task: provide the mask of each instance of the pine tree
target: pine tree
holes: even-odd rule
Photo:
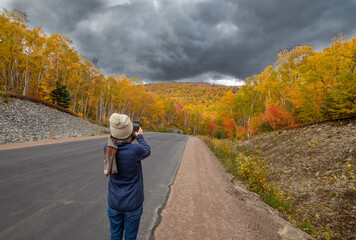
[[[56,88],[50,93],[50,97],[53,103],[65,108],[69,108],[69,107],[71,100],[68,90],[66,88],[68,87],[65,85],[61,85],[60,81],[57,81],[56,84]]]

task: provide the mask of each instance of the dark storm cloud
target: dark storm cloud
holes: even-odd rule
[[[276,54],[281,50],[299,45],[309,44],[318,50],[331,44],[332,36],[344,30],[346,38],[352,36],[352,30],[356,28],[356,0],[260,0],[165,0],[93,0],[89,1],[65,0],[39,1],[13,0],[4,6],[10,9],[15,8],[27,12],[32,26],[42,26],[47,33],[60,32],[70,37],[81,54],[89,58],[99,58],[99,65],[105,74],[126,74],[130,77],[137,77],[149,81],[190,80],[206,80],[206,78],[219,79],[228,77],[242,79],[255,73],[259,73],[268,65],[273,64]]]

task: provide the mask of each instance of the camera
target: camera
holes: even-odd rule
[[[136,121],[134,123],[133,121],[133,126],[134,132],[138,132],[141,125],[140,126],[140,122]]]

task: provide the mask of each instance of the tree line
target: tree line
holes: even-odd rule
[[[10,93],[38,98],[44,100],[58,102],[57,98],[68,91],[70,98],[69,109],[83,118],[92,119],[100,122],[106,121],[113,112],[126,113],[133,119],[156,126],[160,125],[166,108],[169,102],[152,93],[146,92],[141,81],[135,78],[129,78],[125,75],[111,76],[105,76],[93,63],[82,56],[74,49],[72,41],[67,37],[57,32],[49,36],[44,33],[41,28],[29,28],[25,13],[15,10],[11,12],[2,8],[0,18],[0,91],[4,93]]]
[[[231,138],[244,138],[256,133],[291,128],[298,125],[323,120],[356,117],[356,35],[345,41],[342,32],[333,42],[331,46],[319,51],[314,51],[311,46],[297,46],[292,49],[279,52],[273,66],[267,66],[262,73],[246,78],[244,86],[235,94],[229,92],[222,98],[221,107],[215,122],[220,130],[219,135],[225,135]]]
[[[310,45],[300,46],[279,52],[273,65],[266,67],[262,73],[246,78],[243,86],[238,89],[234,88],[215,88],[200,84],[166,83],[149,86],[150,90],[175,101],[175,126],[193,134],[213,135],[218,138],[242,139],[258,133],[291,128],[301,125],[323,120],[356,117],[356,35],[346,41],[341,33],[330,46],[320,51],[315,51]]]
[[[326,119],[335,119],[356,116],[356,110],[356,36],[344,41],[342,34],[335,40],[331,46],[321,51],[314,51],[311,46],[299,46],[279,53],[273,66],[269,66],[261,73],[245,79],[245,84],[241,88],[215,87],[205,84],[186,84],[174,83],[145,85],[138,78],[129,78],[125,75],[105,76],[93,63],[82,56],[74,49],[72,41],[67,37],[58,33],[47,35],[39,28],[29,28],[25,13],[15,10],[11,12],[2,8],[0,18],[0,92],[9,93],[33,97],[57,103],[59,98],[65,99],[64,106],[83,118],[105,123],[113,112],[125,113],[135,120],[140,121],[147,128],[174,127],[179,128],[189,133],[211,135],[216,137],[243,138],[262,132],[289,128],[305,123]]]

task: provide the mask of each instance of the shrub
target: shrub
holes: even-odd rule
[[[8,103],[9,102],[8,95],[4,94],[3,95],[3,99],[4,97],[3,101],[4,103]]]
[[[163,132],[172,133],[173,131],[173,129],[163,128],[164,127],[159,127],[157,130],[157,132]]]
[[[267,108],[264,113],[257,117],[252,118],[251,122],[250,131],[254,134],[258,133],[259,132],[268,132],[281,129],[287,129],[292,128],[298,126],[296,123],[291,111],[286,110],[281,106],[272,104],[272,105]]]
[[[242,127],[238,126],[237,129],[236,134],[236,138],[241,140],[242,139],[246,139],[248,135],[248,133],[246,129]]]
[[[273,105],[273,104],[270,106],[265,110],[264,119],[265,122],[269,122],[273,129],[286,129],[294,127],[296,127],[295,120],[291,112],[287,110],[283,107],[278,105]]]
[[[235,126],[233,120],[234,119],[227,117],[229,118],[224,119],[222,123],[224,127],[225,132],[228,138],[233,139],[236,135],[236,131]]]
[[[253,134],[257,134],[259,132],[259,128],[262,123],[262,121],[261,117],[257,116],[256,116],[252,118],[249,124],[249,132],[251,132]]]
[[[304,222],[298,226],[301,229],[311,235],[315,233],[315,230],[313,226],[307,221]]]
[[[270,123],[268,122],[263,122],[258,128],[258,132],[270,132],[274,130]]]
[[[218,128],[214,133],[214,137],[218,139],[222,139],[227,137],[227,136],[223,129],[222,128]]]

